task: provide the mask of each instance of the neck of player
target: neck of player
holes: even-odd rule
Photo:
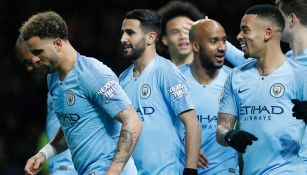
[[[191,72],[194,78],[202,85],[207,85],[211,83],[217,76],[219,72],[220,69],[215,68],[209,69],[208,69],[203,66],[202,65],[199,59],[195,58],[191,64]]]
[[[63,49],[62,58],[60,63],[59,66],[58,70],[59,74],[59,78],[62,82],[64,80],[66,76],[73,68],[75,62],[77,58],[77,53],[75,49],[68,43],[66,43]]]

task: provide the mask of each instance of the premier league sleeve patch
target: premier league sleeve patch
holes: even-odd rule
[[[184,85],[180,83],[178,84],[173,86],[169,88],[169,91],[172,95],[174,97],[172,101],[173,101],[173,102],[182,97],[186,94],[185,93]]]
[[[102,95],[106,98],[106,102],[108,102],[114,95],[117,89],[116,85],[117,87],[117,85],[115,81],[116,80],[111,80],[109,81],[104,85],[100,88],[99,89],[97,92],[98,95]]]

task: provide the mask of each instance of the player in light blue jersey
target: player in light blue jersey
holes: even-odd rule
[[[169,2],[163,6],[157,11],[160,16],[161,14],[162,22],[162,30],[160,39],[157,44],[158,48],[158,53],[166,52],[166,57],[170,59],[176,66],[182,66],[180,65],[191,63],[193,59],[193,54],[191,46],[187,32],[184,32],[183,27],[187,21],[195,21],[201,19],[205,16],[195,5],[190,2],[184,1],[176,0]]]
[[[74,168],[73,163],[71,159],[71,154],[69,150],[69,149],[64,152],[60,154],[55,156],[48,160],[48,170],[50,175],[76,175],[77,173],[75,169]],[[17,56],[24,65],[25,65],[28,72],[37,71],[35,67],[32,62],[33,57],[31,53],[27,47],[26,44],[21,37],[19,37],[16,42],[16,52]],[[56,132],[59,128],[60,126],[59,122],[56,117],[52,107],[52,102],[51,98],[48,92],[47,103],[47,113],[46,128],[47,140],[50,141],[54,136]]]
[[[182,169],[184,175],[190,174],[191,175],[197,174],[197,167],[200,144],[200,129],[189,94],[187,90],[186,83],[178,68],[168,60],[157,55],[155,44],[161,29],[161,17],[151,10],[141,9],[136,9],[126,13],[125,18],[122,24],[122,35],[121,40],[124,56],[132,60],[133,64],[120,75],[120,84],[132,101],[143,123],[143,129],[133,155],[139,174],[144,175],[160,175],[164,174],[171,175],[182,175]],[[180,120],[183,122],[187,131],[185,152],[181,151],[184,144],[179,136],[179,130]]]
[[[26,174],[37,174],[45,160],[69,148],[71,151],[73,162],[78,174],[92,175],[95,174],[137,174],[136,169],[133,170],[134,163],[130,158],[141,131],[142,125],[130,101],[122,89],[119,85],[117,77],[107,66],[95,59],[81,55],[71,46],[68,40],[68,30],[65,22],[56,12],[48,11],[33,16],[24,23],[20,30],[20,35],[25,41],[30,51],[36,59],[34,63],[37,68],[42,72],[49,73],[48,78],[48,86],[50,95],[52,99],[52,106],[61,125],[61,127],[52,141],[46,145],[34,156],[29,159],[25,167]]]
[[[52,157],[48,160],[48,166],[49,174],[52,175],[73,175],[77,174],[77,173],[74,167],[71,156],[71,153],[69,149],[68,149],[60,154],[59,154]],[[52,139],[53,139],[56,134],[56,133],[60,127],[60,125],[59,121],[56,116],[52,106],[52,98],[48,92],[47,103],[47,114],[46,129],[47,139],[49,143]]]
[[[249,56],[256,59],[248,63],[233,70],[226,81],[224,89],[224,94],[221,100],[218,118],[217,140],[221,145],[230,146],[238,151],[243,153],[244,163],[243,174],[305,174],[304,163],[298,154],[306,126],[302,121],[296,120],[291,116],[293,104],[291,103],[291,99],[297,98],[301,99],[304,92],[302,78],[305,78],[302,73],[307,70],[295,62],[285,58],[280,47],[280,39],[284,26],[284,20],[281,13],[276,7],[269,5],[260,5],[249,8],[246,12],[241,22],[241,31],[237,37],[244,53]],[[236,120],[240,121],[240,130],[234,130],[233,127]]]
[[[284,17],[285,21],[285,28],[282,34],[281,40],[289,44],[291,50],[286,53],[287,57],[295,60],[301,64],[307,66],[307,41],[306,37],[302,37],[307,35],[307,0],[294,0],[290,1],[280,0],[275,1],[277,7],[279,8]],[[301,102],[297,101],[293,109],[295,109],[293,115],[295,117],[299,119],[303,119],[307,124],[307,101],[303,101]],[[306,129],[302,147],[299,154],[305,162],[306,167],[307,165],[307,131]],[[306,172],[307,174],[307,167]]]
[[[187,80],[189,89],[195,108],[197,115],[202,127],[202,139],[201,150],[206,156],[209,162],[209,166],[205,168],[198,168],[198,174],[216,175],[219,174],[239,174],[237,156],[237,152],[231,148],[226,148],[218,144],[216,140],[217,117],[219,106],[219,102],[225,81],[230,71],[230,67],[224,66],[224,58],[226,51],[226,35],[222,26],[216,21],[208,19],[203,19],[194,24],[191,29],[189,34],[194,56],[192,64],[187,64],[181,67],[180,68]]]
[[[276,0],[275,3],[282,13],[284,17],[286,23],[285,28],[282,35],[282,41],[287,42],[292,50],[288,51],[286,55],[290,58],[294,59],[303,65],[307,66],[307,41],[306,37],[302,37],[307,34],[307,0],[294,0],[290,1],[280,0]],[[305,101],[301,102],[297,101],[294,108],[294,116],[299,119],[304,119],[305,123],[307,123],[307,102]],[[307,158],[307,152],[306,155]]]

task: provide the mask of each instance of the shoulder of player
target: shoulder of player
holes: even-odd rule
[[[179,66],[178,69],[184,74],[188,71],[191,64],[186,64]]]
[[[119,81],[121,81],[125,79],[129,74],[132,70],[134,66],[133,65],[133,64],[130,66],[122,72],[119,76]]]
[[[233,69],[227,66],[228,65],[223,65],[223,68],[222,66],[221,71],[225,73],[225,74],[229,74],[232,70]]]
[[[99,60],[95,58],[81,55],[78,57],[77,64],[75,64],[75,69],[76,67],[77,73],[81,76],[86,77],[91,75],[91,74],[95,75],[96,74],[100,74],[102,75],[107,74],[113,75],[115,74],[109,67]]]
[[[304,76],[307,74],[305,74],[307,71],[307,66],[304,65],[300,62],[295,59],[287,58],[285,59],[287,60],[285,60],[289,66],[289,70],[293,72],[294,73],[296,77]]]
[[[257,60],[253,59],[252,60],[246,63],[239,66],[235,67],[231,70],[232,74],[236,74],[238,73],[247,71],[254,67],[256,65],[256,61]]]
[[[176,72],[180,72],[180,70],[169,60],[163,57],[159,56],[156,59],[156,64],[154,69],[154,73],[162,74],[166,75],[164,74],[172,74]]]

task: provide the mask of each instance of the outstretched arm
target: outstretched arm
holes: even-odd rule
[[[120,173],[129,159],[134,149],[141,132],[142,128],[142,124],[133,106],[129,105],[128,107],[120,112],[116,115],[116,119],[120,121],[122,124],[121,130],[118,142],[117,149],[112,162],[106,174],[120,174]]]

